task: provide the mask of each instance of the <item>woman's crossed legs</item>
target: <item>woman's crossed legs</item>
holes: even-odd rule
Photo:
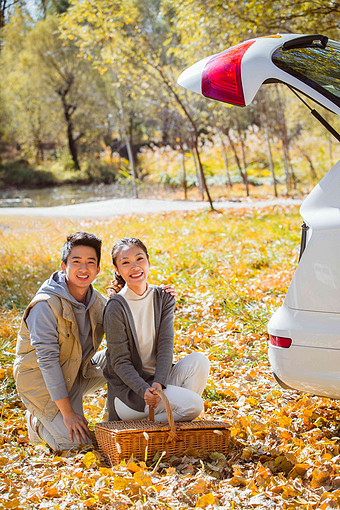
[[[194,419],[203,411],[204,403],[201,397],[208,378],[210,363],[208,359],[201,353],[191,353],[174,365],[171,370],[169,376],[169,382],[163,393],[168,397],[175,421],[189,421]],[[143,412],[136,411],[128,406],[119,399],[115,398],[115,408],[118,415],[122,420],[129,420],[144,419],[148,417],[149,408],[146,406]],[[161,401],[155,409],[155,422],[164,423],[168,421],[164,406]]]

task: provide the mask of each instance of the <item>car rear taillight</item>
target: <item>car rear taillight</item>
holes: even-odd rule
[[[202,78],[202,94],[207,97],[236,105],[241,106],[245,106],[244,96],[241,78],[241,62],[246,50],[256,41],[250,40],[235,46],[213,57],[206,65],[203,71]]]
[[[292,339],[284,337],[269,335],[269,340],[271,345],[278,347],[288,348],[290,347],[292,343]]]

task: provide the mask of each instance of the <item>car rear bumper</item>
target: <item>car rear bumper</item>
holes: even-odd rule
[[[284,304],[273,316],[268,325],[268,330],[271,335],[286,337],[292,339],[292,344],[288,349],[269,344],[269,360],[275,377],[281,385],[304,392],[332,398],[340,398],[340,314],[331,314],[288,309]]]
[[[281,385],[307,393],[334,398],[340,398],[340,351],[332,351],[328,349],[316,349],[305,347],[291,347],[288,349],[279,348],[269,345],[269,358],[271,366],[276,378]]]

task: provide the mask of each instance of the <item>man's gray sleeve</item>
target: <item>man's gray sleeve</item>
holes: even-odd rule
[[[32,344],[36,350],[38,363],[44,379],[47,388],[53,401],[68,397],[68,394],[59,361],[59,354],[60,348],[58,340],[57,320],[52,310],[46,301],[41,301],[34,305],[26,319],[26,323],[29,330]]]

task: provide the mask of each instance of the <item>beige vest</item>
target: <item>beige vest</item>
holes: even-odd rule
[[[92,330],[93,348],[82,362],[82,350],[79,338],[78,327],[71,304],[68,300],[55,296],[41,293],[35,296],[24,312],[17,340],[16,355],[13,371],[19,396],[23,399],[28,410],[38,418],[42,416],[52,421],[58,412],[57,406],[51,399],[38,364],[36,350],[31,344],[29,332],[25,320],[29,311],[37,302],[46,300],[51,308],[57,320],[58,337],[60,348],[59,361],[65,381],[67,391],[70,391],[80,369],[84,378],[95,376],[94,371],[102,372],[99,366],[91,365],[90,361],[97,350],[102,340],[104,332],[103,325],[103,315],[106,299],[94,289],[96,299],[88,311]]]

